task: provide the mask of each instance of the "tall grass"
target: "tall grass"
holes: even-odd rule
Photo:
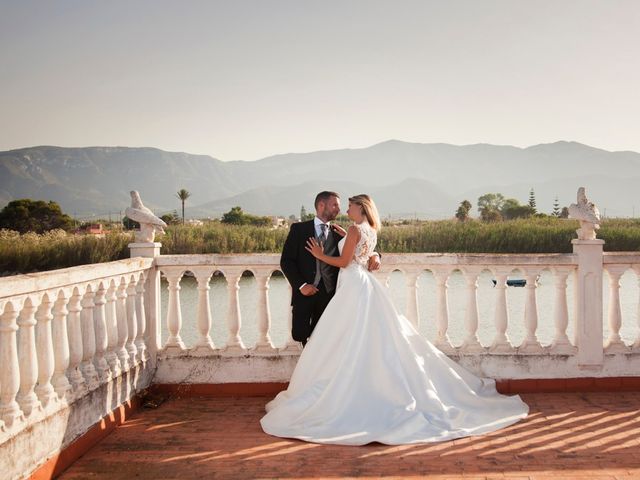
[[[389,253],[436,252],[477,253],[564,253],[572,251],[571,239],[576,238],[575,231],[579,226],[577,221],[552,218],[535,218],[493,223],[474,221],[463,223],[453,220],[416,222],[405,225],[384,226],[379,236],[379,251]],[[26,273],[115,260],[129,257],[128,244],[133,241],[133,233],[112,233],[103,238],[67,234],[62,231],[55,231],[40,235],[30,233],[22,235],[3,229],[0,233],[0,274]],[[239,253],[257,253],[280,252],[289,230],[250,226],[237,226],[211,223],[200,226],[170,226],[165,235],[157,239],[162,243],[162,254]],[[597,237],[605,239],[605,251],[640,251],[640,219],[610,219],[603,222]]]
[[[79,265],[106,262],[130,257],[127,245],[133,241],[133,234],[113,233],[107,235],[103,238],[99,238],[89,235],[78,235],[68,234],[62,230],[54,230],[40,235],[33,233],[20,234],[9,230],[0,230],[0,274],[26,273],[56,269]]]
[[[162,252],[166,254],[232,253],[258,253],[279,252],[282,248],[288,232],[288,229],[275,229],[264,227],[227,225],[219,223],[212,223],[199,226],[180,225],[169,227],[165,235],[158,240],[163,243]]]
[[[575,231],[578,226],[577,222],[543,218],[487,223],[472,220],[464,223],[452,220],[427,222],[411,225],[396,227],[392,226],[382,229],[379,240],[380,250],[384,252],[435,252],[444,253],[448,252],[467,253],[557,253],[572,251],[571,239],[576,237]]]

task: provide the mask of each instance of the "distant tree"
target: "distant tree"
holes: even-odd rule
[[[455,216],[459,221],[463,222],[468,221],[470,217],[469,213],[472,207],[471,203],[467,200],[463,200],[460,204],[455,214]]]
[[[505,200],[500,211],[502,218],[506,220],[510,220],[520,218],[528,218],[536,213],[534,209],[528,205],[521,205],[517,199],[510,198]]]
[[[492,209],[493,210],[485,210],[481,215],[481,220],[487,222],[498,222],[502,220],[503,219],[501,214],[500,211]]]
[[[130,230],[139,229],[141,225],[137,222],[125,216],[122,221],[123,226],[125,230]]]
[[[561,212],[559,204],[558,196],[556,196],[553,204],[553,208],[552,215],[556,217],[559,217]]]
[[[559,217],[565,219],[569,218],[569,210],[567,206],[563,207],[560,213]]]
[[[223,215],[221,221],[222,223],[240,225],[244,224],[244,213],[239,205],[231,208],[231,210]]]
[[[160,217],[163,221],[169,225],[173,225],[177,224],[181,222],[180,216],[178,215],[177,211],[174,210],[174,211],[163,215]]]
[[[509,220],[521,218],[528,218],[536,214],[535,209],[528,205],[520,205],[516,206],[512,206],[506,209],[501,210],[502,215],[505,220]]]
[[[528,205],[532,208],[534,209],[534,213],[537,211],[536,206],[535,193],[533,187],[530,189]]]
[[[177,193],[177,198],[181,201],[182,213],[182,222],[184,225],[185,219],[185,202],[191,195],[192,194],[185,189],[180,189]]]
[[[55,202],[36,201],[29,199],[22,199],[9,202],[0,212],[0,228],[8,229],[17,231],[21,233],[31,232],[42,233],[54,229],[59,229],[70,230],[74,223],[71,217],[63,213],[59,205]]]
[[[477,205],[481,220],[486,221],[499,221],[502,217],[500,212],[505,201],[504,196],[500,193],[487,193],[478,198]]]
[[[269,226],[273,223],[271,217],[265,216],[257,216],[245,213],[240,206],[236,206],[222,216],[221,222],[226,224],[241,225]]]
[[[306,221],[311,220],[315,217],[315,213],[307,213],[307,212],[304,206],[301,207],[300,216],[300,221]]]

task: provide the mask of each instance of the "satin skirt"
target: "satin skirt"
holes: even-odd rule
[[[287,390],[280,393],[266,405],[267,414],[261,419],[262,430],[271,435],[327,444],[360,445],[376,442],[391,445],[436,442],[495,431],[518,421],[528,414],[528,406],[517,396],[507,396],[497,393],[494,380],[478,378],[450,359],[419,334],[411,323],[396,311],[385,287],[366,269],[355,263],[340,271],[336,293],[324,312],[300,357]]]

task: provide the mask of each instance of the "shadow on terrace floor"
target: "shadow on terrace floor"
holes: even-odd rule
[[[271,437],[263,433],[259,424],[267,398],[190,398],[169,400],[155,410],[143,410],[86,454],[61,476],[64,480],[93,478],[136,479],[246,478],[383,477],[414,478],[427,475],[431,478],[556,478],[567,475],[576,478],[640,478],[640,394],[633,392],[607,393],[522,394],[523,399],[532,407],[527,420],[492,434],[435,444],[392,446],[373,444],[361,447],[326,446]]]

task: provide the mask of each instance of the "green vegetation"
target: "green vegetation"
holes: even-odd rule
[[[464,222],[468,221],[470,218],[470,213],[472,206],[468,200],[463,200],[460,204],[455,214],[455,216],[459,221]]]
[[[289,230],[283,228],[277,229],[251,225],[242,225],[224,224],[220,222],[212,222],[199,226],[169,226],[166,230],[166,234],[155,240],[162,243],[162,254],[237,253],[258,253],[277,252],[281,250]]]
[[[29,199],[21,199],[9,202],[0,212],[0,229],[8,229],[23,233],[29,232],[42,233],[55,229],[70,230],[73,226],[73,222],[72,218],[63,213],[59,205],[55,202],[36,201]]]
[[[50,270],[79,265],[112,261],[129,257],[129,251],[127,245],[133,241],[133,234],[111,233],[102,238],[89,235],[80,235],[68,234],[63,230],[52,230],[44,234],[28,233],[22,235],[17,232],[8,230],[0,230],[0,274],[25,273]]]
[[[272,223],[271,217],[265,216],[256,216],[243,212],[242,208],[238,206],[235,206],[228,212],[222,215],[221,223],[232,225],[241,225],[266,226],[270,226]]]
[[[480,253],[564,253],[572,251],[571,239],[575,238],[578,222],[549,216],[490,223],[473,220],[462,222],[455,220],[407,222],[400,225],[385,225],[380,233],[379,250],[384,253],[437,252]],[[25,273],[121,259],[129,256],[127,244],[133,241],[133,233],[112,233],[102,238],[85,235],[72,235],[59,230],[40,235],[33,233],[21,234],[4,230],[0,232],[0,273]],[[246,225],[230,225],[215,221],[201,226],[170,225],[167,234],[158,238],[163,245],[162,254],[239,253],[279,253],[289,230],[285,228],[275,228]],[[640,251],[640,219],[606,219],[597,235],[605,241],[605,251]]]

